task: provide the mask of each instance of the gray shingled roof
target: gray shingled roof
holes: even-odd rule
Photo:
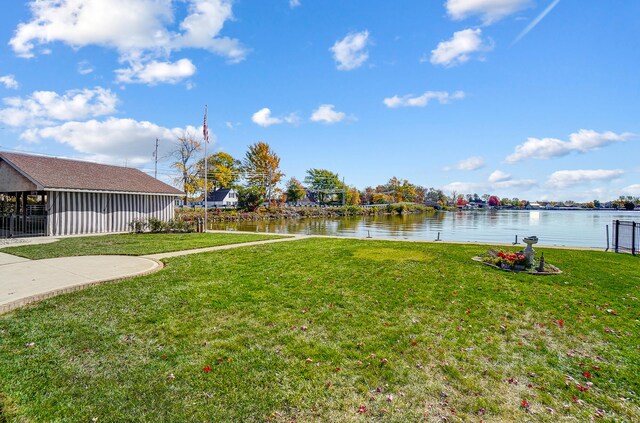
[[[185,195],[181,191],[167,184],[156,179],[137,169],[73,160],[14,153],[0,152],[0,158],[6,162],[36,184],[39,190],[71,190],[143,193]]]
[[[230,188],[222,188],[224,189],[219,189],[208,195],[207,201],[223,201],[227,195],[231,190]]]

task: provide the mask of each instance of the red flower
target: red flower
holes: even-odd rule
[[[591,378],[592,376],[592,374],[586,371],[584,371],[583,374],[586,378]]]
[[[207,373],[211,372],[211,367],[208,365],[204,367],[203,370],[206,374]]]
[[[528,402],[527,401],[523,399],[522,401],[521,399],[521,406],[527,410],[528,410],[530,406]]]

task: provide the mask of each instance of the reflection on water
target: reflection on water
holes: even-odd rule
[[[211,229],[233,230],[288,234],[305,234],[366,237],[369,233],[373,238],[385,238],[427,240],[435,240],[440,232],[440,238],[445,241],[467,241],[505,243],[512,242],[516,234],[520,238],[535,234],[540,240],[540,244],[606,248],[606,225],[611,225],[612,220],[633,220],[640,223],[640,212],[588,211],[550,211],[545,210],[521,211],[489,210],[491,211],[470,211],[436,212],[424,214],[367,216],[320,219],[309,219],[245,222],[230,222],[209,225]]]

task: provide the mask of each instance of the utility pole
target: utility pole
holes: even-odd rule
[[[156,138],[155,143],[155,150],[153,154],[154,159],[155,163],[154,174],[154,178],[158,179],[157,178],[157,173],[158,155],[158,138]]]
[[[205,105],[204,121],[203,126],[204,151],[204,229],[203,233],[207,231],[208,198],[208,171],[207,166],[208,162],[207,155],[207,145],[209,141],[209,136],[207,122],[207,105]]]
[[[271,191],[272,177],[272,173],[270,168],[268,172],[267,189],[267,197],[268,207],[271,207]]]

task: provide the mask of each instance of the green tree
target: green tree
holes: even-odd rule
[[[261,204],[267,200],[271,201],[274,188],[284,175],[279,168],[280,159],[275,152],[273,152],[268,144],[263,142],[258,142],[250,146],[242,163],[242,167],[247,189],[243,191],[250,194],[253,199],[250,208],[254,208]]]
[[[207,183],[208,187],[207,192],[211,192],[218,189],[236,187],[239,177],[241,163],[226,152],[219,152],[208,156],[207,161],[207,169],[208,177]],[[204,159],[200,159],[196,164],[199,181],[200,186],[204,187]]]
[[[301,182],[295,178],[291,178],[286,185],[286,191],[285,191],[288,204],[289,203],[296,203],[303,199],[305,195],[305,189]]]
[[[178,142],[174,149],[169,154],[175,161],[170,165],[179,172],[179,176],[173,179],[182,186],[186,195],[183,200],[183,205],[187,204],[188,197],[193,197],[195,193],[201,189],[200,180],[198,176],[197,167],[194,162],[196,153],[201,150],[201,142],[197,140],[194,134],[187,132],[177,138]]]
[[[345,186],[340,179],[338,174],[325,169],[310,168],[307,172],[304,182],[309,187],[313,194],[314,198],[322,204],[337,203],[342,203],[345,192]]]

